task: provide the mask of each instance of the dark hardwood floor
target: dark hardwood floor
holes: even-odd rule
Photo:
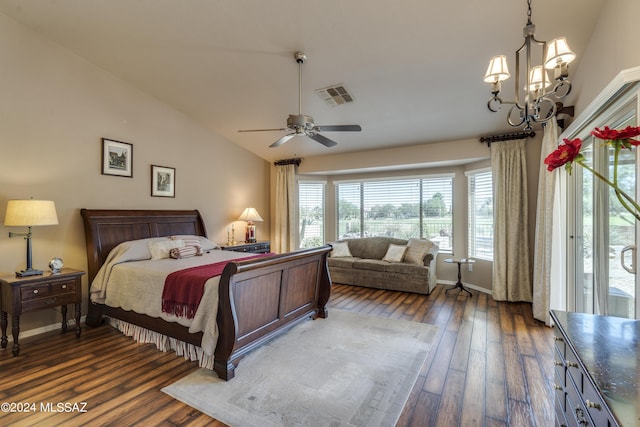
[[[550,426],[554,425],[552,330],[533,318],[530,303],[497,303],[488,295],[476,292],[470,297],[453,292],[445,294],[446,287],[438,286],[430,296],[376,290],[335,284],[329,307],[372,314],[376,316],[409,320],[437,325],[439,329],[434,347],[427,358],[399,421],[398,426]],[[155,425],[175,426],[224,425],[160,392],[161,388],[183,377],[197,368],[197,363],[188,362],[172,353],[160,353],[152,345],[136,343],[106,325],[98,328],[85,328],[78,340],[73,333],[62,334],[53,332],[22,340],[20,356],[13,359],[10,348],[0,351],[0,402],[13,402],[20,413],[5,412],[6,405],[1,406],[0,425],[102,425],[106,426]]]

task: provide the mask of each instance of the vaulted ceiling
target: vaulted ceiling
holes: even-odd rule
[[[220,135],[269,161],[294,156],[309,156],[473,138],[498,132],[514,131],[506,122],[506,111],[495,114],[486,110],[490,87],[482,81],[490,56],[507,53],[511,68],[515,67],[514,52],[523,43],[522,30],[527,18],[526,0],[395,0],[233,0],[0,0],[0,12],[34,29],[49,40],[60,45],[185,114]],[[579,71],[579,59],[588,42],[604,0],[533,0],[532,7],[537,39],[548,40],[564,34],[578,57],[570,71]],[[312,116],[319,125],[361,124],[362,132],[324,133],[339,144],[329,149],[306,137],[297,137],[277,148],[267,147],[287,132],[238,133],[239,129],[285,127],[288,114],[298,114],[298,66],[293,58],[296,51],[305,52],[309,57],[302,67],[302,113]],[[334,84],[344,84],[354,97],[353,103],[330,107],[314,91]],[[513,98],[513,79],[504,84],[504,99]]]

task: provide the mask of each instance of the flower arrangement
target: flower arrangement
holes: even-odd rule
[[[640,145],[640,141],[632,138],[640,136],[640,127],[635,127],[629,126],[622,130],[614,130],[606,126],[602,129],[596,128],[591,133],[594,137],[603,140],[605,144],[614,149],[613,177],[610,179],[597,172],[585,162],[585,157],[581,152],[582,142],[580,138],[571,140],[564,138],[564,144],[560,144],[556,150],[551,153],[546,157],[544,162],[547,166],[547,170],[551,171],[563,165],[569,174],[571,174],[573,162],[590,171],[594,176],[601,180],[613,189],[622,206],[629,212],[640,222],[640,205],[629,195],[620,188],[618,184],[618,160],[620,151],[624,149],[631,149],[635,146]]]

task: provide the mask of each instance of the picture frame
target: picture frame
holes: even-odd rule
[[[133,144],[114,140],[105,138],[102,138],[102,174],[133,178]]]
[[[176,172],[175,168],[165,166],[151,165],[151,196],[156,197],[175,197],[175,176]]]

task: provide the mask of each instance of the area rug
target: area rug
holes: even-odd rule
[[[380,318],[333,309],[327,319],[311,320],[298,324],[282,335],[253,351],[240,361],[235,371],[235,378],[227,382],[220,380],[214,372],[201,368],[162,390],[169,395],[233,427],[267,426],[393,426],[397,421],[432,345],[437,331],[436,326],[398,320]]]

